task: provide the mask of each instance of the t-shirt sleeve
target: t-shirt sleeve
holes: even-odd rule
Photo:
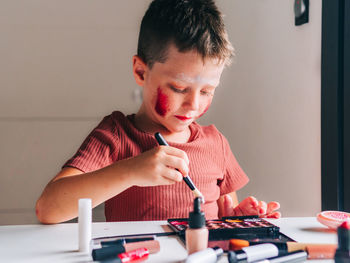
[[[97,170],[109,165],[113,163],[112,155],[117,154],[119,147],[119,140],[114,128],[113,120],[111,116],[107,116],[101,121],[97,127],[93,129],[93,130],[84,141],[74,156],[65,163],[62,167],[72,167],[80,170],[85,173]]]
[[[220,196],[240,189],[248,183],[249,179],[245,173],[240,166],[232,152],[229,144],[226,138],[221,134],[220,135],[222,141],[223,149],[224,171],[224,175],[223,180],[219,182],[220,190]]]

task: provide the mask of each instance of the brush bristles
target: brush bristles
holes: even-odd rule
[[[205,201],[204,197],[200,191],[196,188],[192,191],[195,197],[200,197],[202,201],[203,205],[205,202]]]

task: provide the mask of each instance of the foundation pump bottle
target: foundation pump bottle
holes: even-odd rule
[[[186,247],[189,255],[196,252],[206,249],[208,245],[208,229],[206,228],[206,224],[204,212],[201,211],[201,206],[202,198],[198,197],[194,199],[194,206],[193,211],[189,213],[189,227],[186,231]]]

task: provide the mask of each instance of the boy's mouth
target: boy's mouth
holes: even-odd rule
[[[176,115],[174,116],[180,120],[185,121],[192,119],[192,117],[180,116],[181,115]]]

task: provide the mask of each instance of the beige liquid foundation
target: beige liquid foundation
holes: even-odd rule
[[[189,255],[196,252],[206,249],[208,246],[208,230],[206,227],[206,222],[204,212],[201,211],[201,203],[202,201],[200,197],[194,198],[194,206],[193,211],[189,213],[189,226],[186,232],[186,247]]]

